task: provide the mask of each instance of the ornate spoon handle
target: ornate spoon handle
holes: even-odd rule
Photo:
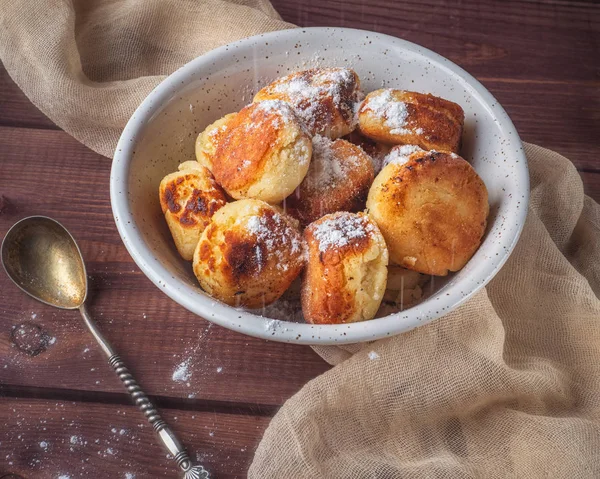
[[[153,427],[166,449],[173,455],[175,460],[184,473],[184,479],[209,479],[209,473],[200,465],[193,465],[186,451],[174,433],[168,426],[147,396],[140,387],[122,360],[115,352],[112,347],[102,335],[83,304],[80,308],[81,314],[88,328],[108,357],[108,361],[122,381],[135,403],[144,414],[149,422]]]

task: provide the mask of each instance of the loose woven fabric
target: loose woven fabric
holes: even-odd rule
[[[341,348],[320,346],[314,350],[336,367],[312,381],[284,404],[267,429],[249,472],[251,479],[342,478],[354,479],[424,478],[591,478],[600,477],[600,207],[584,195],[581,180],[573,165],[562,156],[534,145],[526,145],[532,188],[529,214],[522,237],[509,261],[487,288],[454,312],[430,324],[394,338]],[[260,0],[220,1],[130,0],[126,2],[81,0],[77,2],[38,0],[31,9],[29,2],[0,0],[0,56],[11,76],[35,104],[57,124],[91,148],[109,157],[130,114],[155,85],[166,75],[194,57],[217,46],[259,32],[291,27],[280,19],[268,2]]]
[[[312,381],[285,403],[272,421],[259,446],[250,471],[250,478],[467,478],[600,478],[600,245],[600,206],[584,194],[581,180],[571,161],[551,151],[526,143],[532,188],[530,209],[524,230],[512,257],[485,289],[452,313],[428,325],[390,339],[343,348],[319,347],[314,349],[336,367]]]
[[[294,27],[281,19],[268,0],[80,0],[0,0],[0,58],[12,78],[35,105],[60,127],[93,150],[107,157],[112,157],[120,134],[134,111],[155,86],[173,71],[200,55],[221,45],[260,33]]]

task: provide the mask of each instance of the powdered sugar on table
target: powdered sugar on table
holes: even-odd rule
[[[177,366],[173,372],[172,377],[173,381],[181,382],[185,382],[190,379],[192,374],[190,370],[189,370],[191,359],[189,359],[182,362]]]

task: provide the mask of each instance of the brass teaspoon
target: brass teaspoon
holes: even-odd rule
[[[90,315],[85,305],[87,294],[87,274],[81,253],[74,239],[62,225],[53,219],[42,216],[32,216],[21,220],[12,226],[4,238],[1,248],[1,257],[2,263],[10,279],[27,294],[44,303],[62,309],[78,309],[86,325],[108,358],[109,364],[115,371],[139,408],[153,427],[165,447],[174,458],[184,474],[184,479],[209,479],[209,473],[200,465],[193,466],[187,453],[174,433],[167,425],[149,399],[139,386],[121,359],[100,332]]]

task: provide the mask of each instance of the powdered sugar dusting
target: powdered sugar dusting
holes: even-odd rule
[[[378,360],[380,359],[380,355],[374,351],[370,351],[368,354],[369,359],[372,360]]]
[[[299,165],[303,166],[311,161],[311,155],[308,149],[308,142],[302,141],[295,141],[293,148],[293,152],[292,156],[297,160]]]
[[[318,124],[323,121],[323,106],[325,98],[330,98],[335,108],[344,112],[349,120],[353,120],[353,102],[358,100],[358,91],[351,92],[350,105],[347,104],[348,95],[355,83],[355,78],[353,72],[346,68],[325,68],[314,71],[309,71],[309,75],[297,75],[290,79],[285,77],[276,82],[271,91],[276,94],[283,94],[292,106],[297,114],[311,132],[321,131],[325,125]]]
[[[268,114],[274,114],[278,116],[284,123],[288,124],[296,120],[292,109],[289,104],[281,100],[264,100],[255,104],[256,111],[260,111],[264,112]]]
[[[350,244],[354,240],[362,239],[367,237],[375,231],[374,226],[365,218],[355,214],[342,212],[334,214],[326,217],[314,226],[313,235],[319,243],[319,251],[324,252],[331,248],[335,247],[339,248]]]
[[[264,128],[268,126],[275,129],[280,129],[283,125],[287,126],[292,125],[305,131],[304,124],[299,120],[291,106],[284,101],[277,99],[269,99],[247,105],[242,111],[246,110],[249,111],[249,117],[240,128],[243,128],[244,132],[249,135],[262,135]]]
[[[369,97],[363,104],[362,109],[367,109],[373,112],[377,116],[385,118],[384,125],[390,129],[390,133],[399,135],[406,134],[422,134],[423,130],[420,128],[414,129],[409,127],[407,123],[409,114],[406,102],[394,100],[390,90],[381,90],[378,94]]]
[[[280,324],[280,321],[275,319],[271,319],[265,322],[265,330],[275,332]]]
[[[383,165],[384,167],[390,164],[402,164],[406,163],[409,159],[410,155],[416,152],[424,152],[424,150],[418,146],[414,145],[400,145],[393,148],[390,152],[384,159]]]
[[[287,270],[288,266],[285,260],[285,256],[280,249],[282,245],[289,246],[292,254],[302,253],[303,245],[299,234],[280,213],[274,213],[270,218],[263,214],[250,216],[246,222],[246,227],[249,232],[256,236],[257,241],[265,245],[269,253],[277,255],[279,261],[278,266]],[[274,227],[270,222],[274,222]]]
[[[358,125],[359,121],[358,115],[359,117],[360,108],[365,97],[365,94],[359,90],[356,94],[355,102],[352,106],[352,117],[351,130],[355,130]]]
[[[227,124],[222,124],[224,125],[218,126],[210,130],[207,134],[209,136],[210,140],[214,142],[216,138],[226,130],[228,126]]]
[[[313,139],[313,153],[311,163],[306,177],[304,181],[304,185],[313,191],[318,191],[334,187],[340,179],[345,179],[349,171],[358,165],[358,157],[341,157],[337,155],[332,147],[334,142],[328,138],[317,135]]]
[[[178,382],[186,382],[191,378],[192,374],[189,368],[190,368],[191,358],[180,363],[175,369],[172,375],[172,380]]]

